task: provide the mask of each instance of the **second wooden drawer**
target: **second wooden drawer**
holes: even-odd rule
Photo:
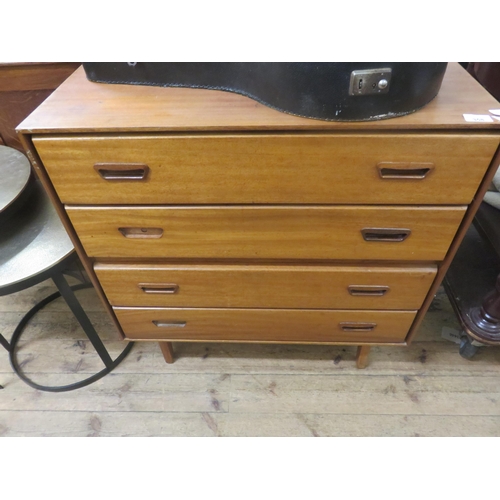
[[[419,309],[436,274],[436,267],[404,267],[388,266],[384,267],[332,266],[311,265],[305,266],[270,265],[197,265],[133,264],[95,264],[94,269],[111,304],[116,306],[202,307],[242,308],[358,309]]]
[[[154,207],[89,207],[67,206],[66,210],[88,255],[94,257],[214,259],[309,259],[438,261],[443,260],[467,207],[373,207],[365,206],[345,207],[300,206]]]

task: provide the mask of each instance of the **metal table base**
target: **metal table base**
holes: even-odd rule
[[[74,390],[87,386],[108,374],[122,362],[132,349],[134,343],[130,342],[118,357],[113,361],[76,297],[74,292],[85,288],[92,288],[91,283],[84,283],[72,286],[68,284],[62,273],[58,273],[52,277],[59,291],[52,294],[35,305],[22,319],[14,331],[10,343],[0,334],[0,342],[8,351],[11,364],[14,371],[24,382],[33,388],[44,391],[53,392],[61,392]],[[105,366],[103,370],[81,381],[72,384],[61,386],[44,386],[33,381],[25,375],[17,358],[17,349],[19,341],[29,320],[49,303],[62,296],[77,319]]]

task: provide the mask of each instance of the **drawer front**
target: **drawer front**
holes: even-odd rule
[[[153,264],[144,265],[95,264],[94,269],[111,304],[115,306],[206,307],[232,308],[245,307],[253,308],[348,309],[419,309],[436,275],[436,267],[417,268],[334,266],[193,265],[186,266]]]
[[[468,204],[472,199],[498,145],[498,136],[447,134],[355,134],[265,134],[261,135],[148,136],[35,137],[33,141],[62,202],[70,204],[269,204]]]
[[[162,258],[261,259],[434,260],[439,261],[443,259],[461,221],[466,207],[427,208],[423,207],[186,207],[68,207],[67,212],[88,255],[95,257]]]
[[[170,308],[129,308],[115,307],[114,310],[127,338],[134,340],[224,341],[325,343],[332,342],[358,343],[367,342],[404,342],[417,311],[368,311],[269,309],[192,309]]]

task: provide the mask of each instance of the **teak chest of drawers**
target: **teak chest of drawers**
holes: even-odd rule
[[[370,345],[407,345],[412,339],[499,163],[500,122],[474,123],[465,122],[463,113],[484,114],[500,105],[457,64],[450,64],[439,96],[424,109],[404,117],[372,122],[345,123],[303,119],[275,111],[243,96],[218,91],[97,84],[88,82],[80,68],[19,127],[20,137],[40,178],[53,200],[92,281],[124,339],[158,341],[167,361],[173,361],[172,341],[187,341],[345,344],[358,346],[357,366],[365,367]]]

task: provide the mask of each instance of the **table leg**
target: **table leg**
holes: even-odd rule
[[[175,359],[174,355],[173,346],[171,342],[158,342],[165,360],[168,364],[174,363]]]
[[[110,365],[106,364],[106,368],[95,374],[85,379],[75,383],[63,386],[45,386],[35,383],[24,374],[17,358],[17,346],[26,325],[35,314],[49,303],[61,296],[61,292],[55,292],[38,303],[28,311],[28,312],[21,320],[12,335],[9,354],[11,364],[15,372],[26,384],[35,389],[51,392],[63,392],[78,389],[86,386],[102,378],[116,368],[125,358],[132,349],[134,342],[129,342],[122,352]],[[71,292],[79,290],[83,288],[91,288],[91,283],[85,283],[77,285],[71,287]],[[97,345],[96,349],[103,350],[103,354],[108,353],[97,336],[97,342],[92,342],[94,346]],[[94,330],[93,334],[86,331],[89,338],[92,341],[91,337],[98,334]]]
[[[9,343],[1,333],[0,335],[0,345],[2,345],[6,350],[10,352],[11,347]]]
[[[368,362],[368,358],[370,351],[371,347],[369,346],[363,345],[365,346],[358,346],[356,358],[356,364],[358,369],[363,369],[367,367],[369,363]]]
[[[88,317],[84,311],[74,293],[62,274],[63,273],[54,273],[52,278],[61,295],[64,299],[80,324],[82,328],[94,347],[103,362],[107,368],[111,368],[113,365],[113,361],[94,328]]]

